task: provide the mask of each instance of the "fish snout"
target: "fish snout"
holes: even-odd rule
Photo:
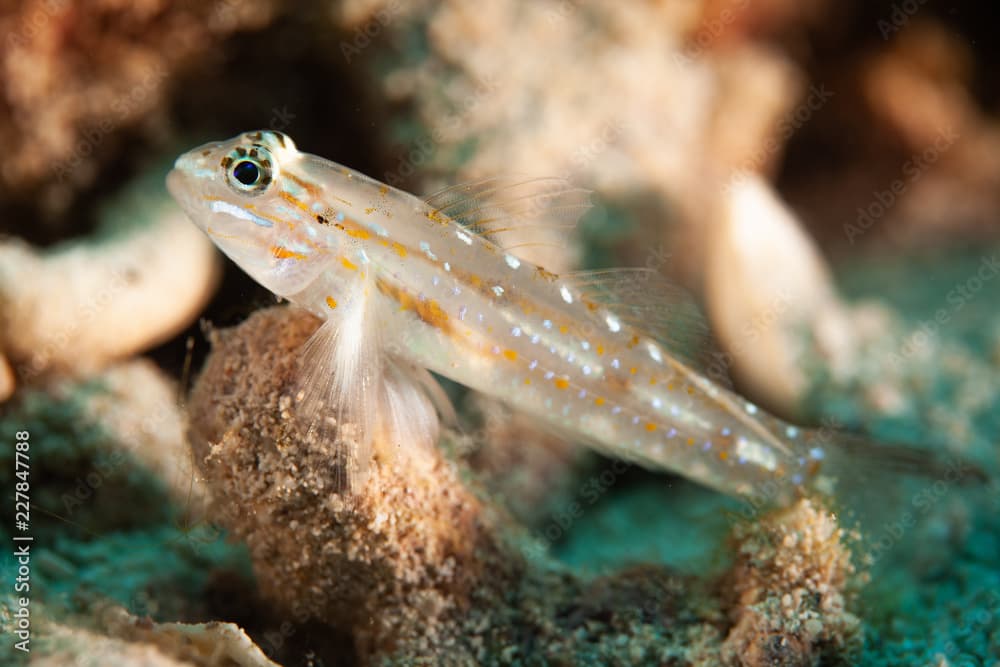
[[[220,154],[223,146],[222,142],[211,142],[198,147],[181,155],[175,160],[173,168],[167,176],[167,189],[178,202],[182,203],[195,192],[217,177],[222,158]]]
[[[198,175],[206,171],[213,171],[220,163],[221,157],[219,153],[223,145],[221,142],[210,142],[200,146],[181,155],[175,160],[174,170],[183,171]]]

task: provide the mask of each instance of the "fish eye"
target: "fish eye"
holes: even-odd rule
[[[235,164],[233,171],[233,177],[242,184],[249,187],[254,185],[259,181],[261,173],[259,167],[254,162],[247,160],[243,160]]]
[[[255,144],[248,148],[238,147],[222,160],[222,164],[228,185],[239,193],[256,195],[264,191],[273,180],[275,166],[270,152],[262,146]]]

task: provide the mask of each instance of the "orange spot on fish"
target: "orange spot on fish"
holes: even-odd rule
[[[560,333],[565,334],[569,333],[568,332],[568,327],[565,325],[560,325],[559,328]]]
[[[283,176],[284,176],[301,187],[307,192],[314,195],[320,193],[320,188],[316,185],[308,182],[296,176],[290,172],[283,172]]]
[[[444,330],[448,329],[448,315],[434,299],[423,303],[418,302],[417,309],[417,313],[420,318],[427,323],[439,329]]]
[[[291,250],[282,246],[272,246],[270,250],[273,256],[278,259],[293,259],[298,260],[305,259],[305,255]]]
[[[727,460],[729,455],[727,451],[723,451],[719,452],[718,456],[720,460],[725,461]]]
[[[630,374],[635,375],[637,372],[637,368],[635,367],[631,367],[629,370]]]
[[[358,227],[354,228],[349,228],[345,229],[346,233],[353,238],[365,240],[371,238],[371,232],[365,229]]]
[[[569,384],[568,380],[565,378],[557,378],[554,382],[555,386],[559,389],[564,390],[568,388]]]
[[[604,405],[606,401],[603,397],[596,397],[594,401],[594,404],[598,406]]]
[[[655,423],[649,422],[647,423],[646,423],[645,427],[647,431],[652,432],[657,430],[657,426]]]
[[[605,351],[603,345],[597,345],[596,348],[596,352],[599,356],[604,354]]]
[[[689,437],[686,442],[687,445],[689,446],[693,446],[695,442],[695,440],[693,437]]]
[[[286,191],[280,191],[279,195],[283,200],[304,211],[310,214],[309,208],[302,202],[292,195]]]
[[[435,300],[418,300],[402,288],[380,280],[376,283],[380,291],[399,302],[401,310],[412,310],[416,313],[417,317],[426,323],[447,333],[452,333],[448,315]]]
[[[524,380],[524,384],[526,385],[530,385],[531,383],[531,379],[529,378],[525,378]]]
[[[369,215],[375,211],[375,207],[367,207],[364,209],[365,213]]]
[[[335,299],[331,296],[327,296],[326,298],[326,302],[329,308],[334,309],[336,308],[338,304],[337,303]]]
[[[355,271],[358,269],[357,265],[352,262],[346,257],[341,257],[341,262],[343,266],[349,270]]]
[[[406,258],[407,252],[406,247],[401,244],[397,242],[393,242],[392,246],[394,251],[402,258]]]
[[[505,349],[503,352],[503,356],[507,359],[511,361],[516,361],[518,357],[517,351],[510,349]]]

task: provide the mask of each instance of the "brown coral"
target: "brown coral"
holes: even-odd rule
[[[377,462],[364,490],[349,503],[331,487],[338,465],[328,442],[310,442],[301,436],[288,411],[296,351],[319,323],[306,313],[279,308],[260,312],[237,330],[213,334],[214,350],[191,396],[193,445],[203,456],[203,467],[227,525],[248,544],[263,595],[279,604],[299,624],[314,619],[352,631],[359,655],[367,656],[396,650],[409,643],[411,652],[425,652],[428,646],[458,642],[459,637],[442,635],[476,598],[510,584],[523,563],[500,541],[484,507],[459,481],[455,470],[435,451],[428,467],[408,465],[407,458]]]
[[[819,658],[840,655],[852,648],[860,636],[860,621],[845,609],[844,591],[854,572],[843,529],[838,526],[835,516],[808,500],[802,500],[786,510],[764,518],[761,522],[737,527],[733,535],[739,542],[738,559],[724,587],[735,596],[729,613],[734,623],[723,645],[723,654],[730,663],[748,667],[760,665],[813,665]]]
[[[214,48],[220,38],[238,29],[263,26],[273,13],[274,2],[241,3],[230,0],[173,3],[162,0],[123,2],[116,0],[37,0],[21,3],[7,3],[0,13],[0,81],[0,142],[5,148],[5,159],[0,172],[0,199],[6,191],[23,201],[33,199],[48,213],[62,213],[74,192],[93,183],[98,163],[113,154],[104,144],[122,145],[121,129],[143,124],[154,126],[150,118],[165,111],[168,86],[176,70],[194,55]]]

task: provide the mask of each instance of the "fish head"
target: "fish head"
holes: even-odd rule
[[[264,130],[242,134],[226,141],[207,143],[179,156],[167,178],[168,190],[194,224],[204,231],[219,249],[259,283],[280,296],[289,297],[307,287],[323,270],[331,254],[330,240],[320,233],[315,222],[316,212],[323,209],[318,193],[319,188],[296,176],[304,157],[286,135],[275,131]]]

